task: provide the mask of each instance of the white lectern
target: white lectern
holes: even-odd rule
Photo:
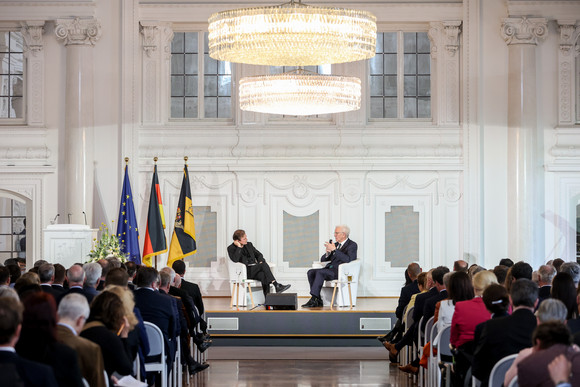
[[[88,225],[74,224],[57,224],[47,226],[44,230],[44,247],[45,255],[44,259],[50,263],[59,263],[68,269],[69,267],[78,262],[83,263],[88,260],[88,256],[93,245],[93,241],[97,236],[98,229],[91,229]]]

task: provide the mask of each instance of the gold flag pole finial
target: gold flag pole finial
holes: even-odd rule
[[[125,157],[124,160],[127,165],[129,161],[129,158],[127,157]]]
[[[156,163],[158,161],[158,157],[154,157],[154,162]]]
[[[185,164],[187,164],[188,158],[188,156],[185,156],[184,158]]]

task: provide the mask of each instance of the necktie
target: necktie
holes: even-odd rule
[[[338,251],[341,247],[341,243],[339,243],[336,248]]]

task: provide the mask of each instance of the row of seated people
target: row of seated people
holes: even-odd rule
[[[466,261],[455,261],[453,273],[447,267],[441,266],[424,273],[417,263],[411,263],[405,272],[409,282],[402,288],[396,313],[398,320],[393,330],[386,335],[378,338],[388,350],[391,362],[396,362],[401,349],[418,342],[419,335],[423,335],[427,321],[433,316],[438,333],[450,325],[450,344],[453,355],[453,385],[471,385],[473,375],[484,387],[488,385],[490,374],[494,365],[505,356],[519,353],[518,357],[506,375],[505,386],[517,376],[519,385],[551,385],[548,364],[562,353],[566,358],[558,363],[571,367],[573,381],[580,384],[580,349],[571,343],[580,344],[579,296],[580,266],[577,262],[549,262],[534,272],[530,265],[522,261],[515,264],[506,259],[492,271],[475,265],[468,268]],[[429,365],[417,355],[411,363],[399,367],[402,371],[417,374],[419,365]],[[404,327],[406,310],[413,310],[412,326]],[[422,353],[428,353],[428,344]]]
[[[201,325],[202,316],[188,293],[191,289],[181,277],[185,272],[185,264],[181,261],[175,261],[174,266],[182,275],[177,275],[174,269],[167,267],[158,272],[155,268],[139,267],[134,278],[134,290],[129,290],[129,275],[124,267],[115,267],[108,271],[104,279],[103,290],[97,291],[95,285],[87,291],[85,270],[98,279],[102,267],[99,263],[77,264],[70,267],[66,273],[68,288],[50,285],[55,266],[41,262],[37,271],[24,273],[12,287],[4,280],[5,268],[0,266],[0,299],[9,299],[7,310],[0,312],[1,322],[5,313],[18,318],[6,321],[11,324],[0,338],[0,354],[17,351],[8,358],[0,358],[0,368],[9,367],[15,383],[9,385],[52,385],[52,378],[61,386],[82,386],[82,377],[91,386],[106,386],[103,371],[110,377],[134,376],[133,364],[138,354],[140,362],[140,375],[146,376],[144,365],[148,360],[149,345],[143,321],[154,323],[163,332],[167,356],[167,365],[170,370],[177,351],[176,342],[180,342],[182,364],[191,375],[206,369],[210,364],[196,362],[190,354],[190,336],[200,352],[205,351],[211,344],[211,339],[204,331],[208,324]],[[49,366],[50,379],[37,384],[28,371],[18,365],[20,357]],[[148,374],[148,384],[154,383],[155,374]]]

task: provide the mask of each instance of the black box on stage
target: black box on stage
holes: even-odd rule
[[[297,300],[297,293],[270,293],[266,295],[265,306],[267,310],[297,310],[298,301]]]

